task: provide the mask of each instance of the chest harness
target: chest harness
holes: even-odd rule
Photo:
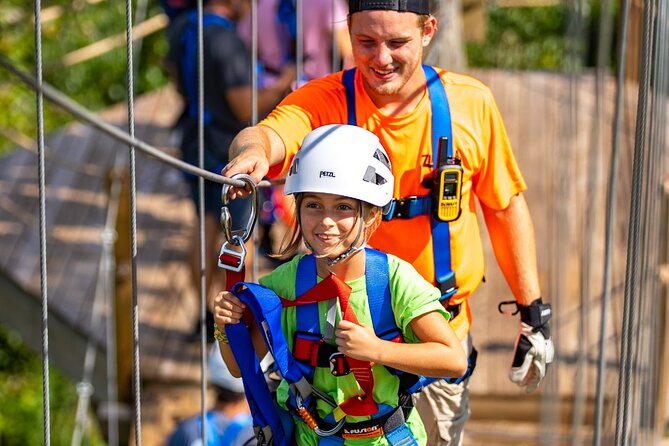
[[[296,279],[296,299],[292,301],[282,299],[269,289],[256,284],[242,282],[232,286],[232,292],[247,306],[258,325],[280,375],[288,384],[288,412],[278,406],[269,389],[253,347],[248,327],[243,323],[226,325],[225,330],[243,379],[245,391],[251,409],[259,445],[293,445],[293,418],[307,424],[319,437],[319,446],[342,445],[345,439],[375,438],[384,435],[392,446],[408,446],[417,444],[406,422],[413,407],[412,394],[438,378],[428,378],[388,368],[399,380],[398,407],[380,404],[373,400],[374,379],[370,363],[343,356],[333,343],[337,299],[341,308],[342,319],[358,322],[348,301],[352,288],[332,274],[317,284],[316,261],[312,254],[302,258],[298,264]],[[396,325],[391,303],[387,255],[366,247],[365,275],[368,303],[375,333],[379,338],[394,342],[403,342],[401,332]],[[328,368],[335,378],[352,372],[362,392],[339,404],[313,385],[315,367]],[[295,306],[297,322],[292,353],[281,329],[281,314],[283,307]],[[324,333],[321,332],[318,305],[319,301],[328,301]],[[332,411],[323,419],[315,411],[317,398],[332,407]],[[357,416],[371,416],[369,420],[353,423],[346,422],[346,415]],[[466,375],[452,380],[461,381]]]
[[[436,284],[440,290],[442,303],[447,303],[450,298],[457,290],[455,274],[451,266],[450,232],[448,222],[439,221],[433,215],[433,198],[432,194],[421,196],[410,196],[391,200],[390,211],[382,218],[387,221],[397,218],[408,219],[423,215],[430,215],[430,221],[433,244],[433,253]],[[433,169],[436,171],[441,160],[438,151],[440,136],[447,137],[447,153],[442,155],[453,158],[453,145],[451,115],[447,96],[439,75],[433,67],[426,65],[421,65],[426,76],[428,92],[431,104],[432,144]],[[348,124],[357,126],[355,92],[355,68],[344,71],[342,81],[346,92]],[[453,319],[460,312],[460,305],[446,306]]]

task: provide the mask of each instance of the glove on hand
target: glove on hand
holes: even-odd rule
[[[515,343],[515,352],[513,362],[509,374],[510,380],[522,387],[529,393],[536,389],[546,373],[547,364],[551,363],[554,358],[554,349],[550,334],[550,330],[548,322],[551,317],[551,304],[543,304],[540,297],[528,306],[518,305],[521,320],[519,333]]]

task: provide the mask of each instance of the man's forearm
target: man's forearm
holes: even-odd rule
[[[233,140],[229,148],[229,159],[231,160],[235,158],[245,151],[254,147],[263,149],[269,161],[271,151],[269,141],[258,126],[251,126],[253,127],[248,127],[239,132]]]
[[[534,300],[541,296],[538,275],[534,230],[529,210],[523,196],[519,194],[512,198],[508,207],[503,210],[493,210],[482,204],[483,212],[488,228],[495,228],[489,231],[492,245],[499,266],[518,303],[528,305]]]

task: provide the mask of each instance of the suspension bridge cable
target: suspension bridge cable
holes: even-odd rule
[[[259,119],[258,104],[258,89],[259,85],[258,76],[259,69],[258,64],[258,10],[258,4],[257,0],[252,0],[251,5],[251,61],[252,65],[251,74],[251,125],[256,125]],[[251,282],[256,282],[258,274],[258,264],[257,259],[259,254],[258,245],[258,232],[253,230],[252,239],[252,245],[253,259],[251,271]],[[263,230],[270,230],[267,227]]]
[[[129,150],[130,193],[130,215],[131,269],[132,315],[133,357],[133,365],[132,369],[134,396],[134,422],[135,446],[141,446],[141,389],[139,353],[139,317],[137,287],[137,217],[136,170],[135,149],[134,145],[130,143]],[[134,70],[132,28],[133,19],[132,14],[132,0],[126,0],[126,25],[127,93],[128,127],[130,137],[135,139],[134,98]]]
[[[646,378],[641,401],[646,401],[647,411],[639,411],[645,422],[645,444],[650,444],[654,433],[653,428],[657,431],[657,410],[655,404],[660,393],[659,383],[661,379],[660,371],[661,365],[659,360],[662,356],[662,344],[657,342],[657,333],[661,333],[661,312],[656,310],[662,309],[662,296],[659,289],[659,279],[660,249],[656,241],[661,232],[662,206],[657,204],[663,200],[663,188],[655,186],[661,185],[661,170],[666,128],[666,72],[667,6],[666,2],[658,2],[654,15],[652,62],[651,80],[652,102],[649,114],[656,118],[650,121],[649,138],[650,155],[648,165],[650,173],[646,185],[649,202],[648,209],[648,227],[645,244],[648,253],[642,257],[647,264],[645,282],[646,310],[644,327],[647,342],[638,347],[647,356]],[[644,344],[651,348],[643,348]]]
[[[593,431],[593,446],[601,446],[604,397],[606,336],[611,296],[611,276],[613,249],[614,217],[617,213],[616,199],[619,169],[620,135],[621,117],[624,94],[624,84],[626,64],[628,26],[631,0],[623,0],[621,19],[621,28],[617,54],[616,83],[614,114],[612,125],[612,145],[608,180],[606,205],[604,257],[603,294],[601,308],[596,384],[595,399],[595,411]],[[609,5],[608,1],[603,3]]]
[[[48,321],[48,292],[46,260],[47,256],[46,235],[45,170],[43,108],[43,98],[41,90],[36,92],[37,126],[38,168],[39,184],[39,216],[40,238],[40,279],[42,319],[42,355],[43,401],[43,424],[44,446],[50,446],[50,407]],[[35,14],[35,64],[36,86],[40,87],[43,83],[42,74],[41,15],[41,0],[35,0],[34,10]]]
[[[303,30],[304,25],[303,20],[304,13],[303,12],[303,0],[295,0],[296,26],[295,44],[296,46],[296,86],[300,87],[306,78],[304,70],[304,53]]]
[[[29,75],[16,67],[4,55],[0,54],[0,66],[15,75],[26,84],[45,97],[77,118],[100,130],[123,143],[132,146],[146,154],[182,171],[196,175],[213,182],[230,185],[234,187],[243,188],[246,184],[245,182],[225,177],[192,165],[170,155],[140,140],[109,123],[102,120],[93,113],[83,107],[50,85],[39,80],[39,83]],[[270,181],[262,180],[257,187],[266,187],[270,185]]]
[[[582,246],[580,259],[581,275],[579,290],[580,297],[579,314],[577,321],[578,325],[579,339],[575,368],[571,436],[571,444],[575,446],[581,443],[581,427],[584,414],[584,405],[585,401],[587,353],[585,347],[588,343],[588,333],[586,329],[586,322],[588,315],[590,292],[589,288],[591,237],[587,236],[588,227],[591,223],[587,208],[592,205],[594,188],[587,184],[586,199],[582,225],[583,229],[580,236]],[[580,106],[579,81],[582,77],[582,62],[583,54],[578,44],[585,32],[584,9],[584,0],[570,0],[568,29],[569,43],[567,55],[570,102],[568,113],[568,134],[572,136],[570,143],[575,144],[579,129],[578,117]],[[595,163],[592,159],[597,149],[590,151],[587,166],[591,166]],[[593,177],[588,179],[593,182]]]
[[[616,445],[625,446],[629,445],[629,426],[630,410],[629,406],[631,389],[632,349],[631,336],[635,334],[637,313],[636,309],[638,288],[639,230],[641,213],[642,183],[646,137],[646,127],[647,95],[649,87],[649,69],[648,64],[650,52],[650,42],[652,11],[652,0],[644,1],[642,49],[640,56],[640,73],[636,123],[635,146],[633,160],[632,191],[631,198],[626,273],[626,282],[623,307],[622,342],[620,365],[618,405],[616,420]]]
[[[104,303],[110,301],[107,284],[114,278],[113,262],[113,248],[117,237],[115,226],[118,213],[120,189],[120,180],[114,177],[111,184],[104,227],[101,234],[102,251],[98,267],[98,275],[90,321],[90,327],[97,327],[102,325],[103,317],[102,309]],[[75,424],[72,435],[71,446],[80,446],[84,435],[91,394],[95,391],[91,385],[96,358],[96,341],[93,337],[89,337],[85,352],[82,379],[77,385],[78,400],[75,419]],[[113,322],[109,319],[108,326]]]
[[[200,386],[200,411],[201,415],[200,432],[203,446],[207,444],[206,434],[207,430],[206,403],[206,390],[207,378],[206,355],[207,332],[206,327],[206,297],[207,291],[206,268],[207,260],[205,254],[206,250],[205,243],[206,224],[205,211],[205,187],[203,177],[198,177],[198,232],[199,250],[198,254],[199,282],[199,299],[200,303],[199,314],[200,336],[200,371],[201,375]],[[196,33],[197,47],[196,51],[197,81],[197,130],[198,152],[198,167],[204,169],[204,73],[203,0],[197,0],[196,5],[197,26]]]

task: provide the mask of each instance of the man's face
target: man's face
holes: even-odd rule
[[[379,11],[363,11],[352,14],[350,18],[350,30],[353,54],[356,67],[361,73],[363,80],[369,93],[384,96],[402,94],[409,88],[413,89],[414,81],[420,81],[418,69],[422,60],[423,48],[428,45],[436,29],[436,21],[431,16],[423,28],[419,27],[419,16],[413,13],[381,10]]]

